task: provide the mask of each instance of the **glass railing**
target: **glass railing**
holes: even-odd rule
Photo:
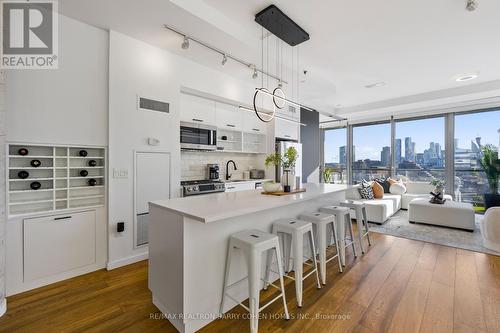
[[[454,200],[472,203],[477,213],[484,213],[484,193],[489,193],[489,189],[487,177],[483,171],[473,170],[455,170],[455,191],[458,191],[460,195]]]
[[[390,169],[383,168],[377,169],[353,169],[352,172],[352,176],[353,184],[357,184],[361,182],[363,181],[361,180],[367,180],[367,181],[379,178],[385,178],[389,177],[390,173]]]

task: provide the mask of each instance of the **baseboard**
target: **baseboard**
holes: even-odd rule
[[[0,303],[0,317],[4,315],[6,313],[7,309],[7,302],[5,296]]]
[[[137,262],[148,259],[148,252],[124,258],[119,259],[114,261],[108,262],[106,266],[107,270],[111,270]]]

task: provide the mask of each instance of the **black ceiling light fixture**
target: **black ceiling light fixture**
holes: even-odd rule
[[[274,5],[270,5],[255,15],[255,21],[265,28],[267,30],[291,46],[296,46],[310,39],[309,34],[295,22]]]

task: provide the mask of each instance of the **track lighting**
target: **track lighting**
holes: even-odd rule
[[[184,35],[184,38],[181,46],[183,50],[184,49],[188,49],[190,45],[189,44],[189,40],[186,35],[185,37]]]
[[[223,56],[221,64],[224,66],[227,61],[227,57],[226,54],[223,54]]]
[[[256,68],[254,68],[252,76],[253,79],[256,79],[258,76],[258,72]]]
[[[467,0],[466,9],[469,11],[474,11],[477,7],[478,5],[476,0]]]

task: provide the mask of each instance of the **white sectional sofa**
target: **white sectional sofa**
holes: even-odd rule
[[[367,216],[368,220],[371,222],[382,224],[386,222],[391,216],[401,209],[407,210],[409,204],[413,199],[422,198],[430,198],[430,193],[435,188],[431,185],[424,182],[407,182],[405,184],[407,191],[403,195],[385,193],[382,199],[373,199],[375,200],[362,199],[357,188],[354,188],[348,191],[346,195],[347,199],[355,200],[364,202],[366,204]],[[450,195],[443,196],[448,200],[453,200]]]

